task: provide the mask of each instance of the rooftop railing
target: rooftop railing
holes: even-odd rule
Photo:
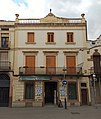
[[[47,22],[41,22],[41,19],[20,19],[19,18],[18,23],[23,24],[30,24],[43,23],[49,23]],[[55,24],[58,23],[82,23],[82,18],[69,18],[64,20],[63,20],[59,22],[58,20]],[[53,22],[52,21],[52,23],[53,23]]]

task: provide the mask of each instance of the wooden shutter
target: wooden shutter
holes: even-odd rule
[[[67,32],[67,42],[73,42],[73,32]]]
[[[26,73],[29,74],[34,74],[35,72],[35,56],[26,56],[26,60],[25,58],[26,62],[25,60],[26,66],[29,68],[26,68]]]
[[[47,42],[54,42],[54,33],[52,32],[48,32],[47,35]]]
[[[32,43],[34,42],[34,32],[28,32],[28,35],[27,33],[28,37],[27,42]]]
[[[56,56],[46,56],[46,72],[49,74],[54,74],[56,71]]]
[[[67,71],[68,74],[75,74],[76,72],[76,57],[74,56],[66,56],[66,59]]]
[[[8,52],[1,52],[0,55],[0,68],[3,69],[9,69],[8,54]]]

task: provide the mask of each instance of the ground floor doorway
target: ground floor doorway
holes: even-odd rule
[[[57,82],[45,82],[45,104],[56,104],[57,102]]]
[[[5,107],[9,106],[9,95],[10,83],[10,79],[8,75],[6,74],[0,74],[0,107]]]
[[[87,89],[81,89],[81,99],[82,105],[88,105],[87,97],[88,93]]]

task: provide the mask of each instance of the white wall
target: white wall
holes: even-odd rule
[[[18,42],[18,46],[16,47],[27,47],[25,48],[31,47],[29,48],[33,47],[31,48],[35,47],[33,48],[44,47],[53,48],[55,46],[57,49],[57,47],[61,48],[65,48],[69,47],[67,48],[83,47],[84,43],[83,45],[83,40],[86,40],[82,38],[84,38],[84,37],[81,29],[76,30],[74,27],[71,31],[71,29],[63,29],[65,28],[59,29],[61,28],[55,29],[48,29],[50,28],[44,29],[39,29],[41,28],[37,29],[31,29],[30,31],[30,27],[28,30],[19,30],[18,33],[18,40],[17,38]],[[68,45],[64,44],[66,43],[66,33],[69,32],[74,32],[74,42],[77,44],[73,45]],[[47,40],[47,32],[54,32],[54,39],[56,43],[55,45],[48,45],[45,44]],[[35,40],[36,44],[29,44],[31,45],[26,44],[27,40],[27,32],[34,32],[35,34]]]

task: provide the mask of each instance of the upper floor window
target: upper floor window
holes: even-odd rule
[[[35,41],[34,36],[34,32],[28,32],[27,35],[27,42],[30,43],[34,43]]]
[[[3,27],[5,28],[1,28],[2,31],[9,31],[9,28]]]
[[[4,48],[8,48],[9,42],[9,34],[7,33],[2,33],[1,36],[1,47]]]
[[[74,42],[73,36],[73,32],[67,32],[67,42],[71,42],[70,43]]]
[[[54,42],[54,33],[52,32],[48,32],[47,35],[47,42],[52,43],[50,42]]]

